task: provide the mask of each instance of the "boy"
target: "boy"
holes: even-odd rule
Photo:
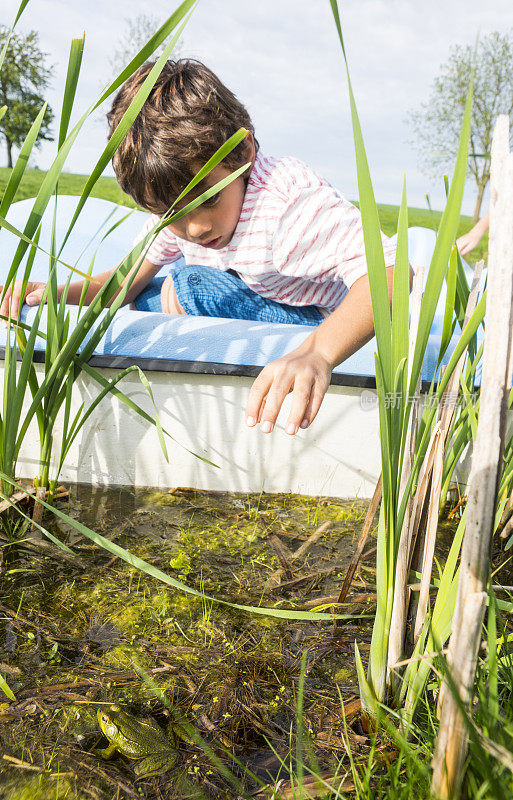
[[[259,422],[263,433],[271,432],[286,394],[294,392],[286,432],[292,435],[313,422],[329,384],[332,370],[373,336],[373,320],[361,222],[358,210],[304,164],[292,158],[272,159],[261,154],[247,110],[208,68],[196,61],[184,59],[166,64],[142,110],[114,156],[113,164],[120,187],[152,214],[138,240],[151,230],[196,172],[228,138],[243,126],[249,134],[195,189],[195,197],[248,162],[249,169],[205,203],[161,231],[134,268],[136,274],[125,301],[141,308],[176,314],[194,314],[318,325],[299,348],[264,368],[252,386],[246,409],[246,424],[252,426]],[[148,62],[126,81],[116,97],[108,117],[111,135],[153,65]],[[391,296],[395,246],[383,235],[389,290]],[[29,284],[24,299],[30,306],[40,302],[44,284]],[[176,262],[183,254],[187,266],[172,270],[166,279],[153,280],[163,265]],[[86,300],[90,301],[112,272],[101,273],[89,287]],[[68,293],[67,303],[78,303],[83,283],[74,283]],[[12,317],[17,317],[21,291],[18,283],[12,301]],[[9,298],[6,294],[0,312],[7,315]],[[182,206],[193,198],[189,194]]]

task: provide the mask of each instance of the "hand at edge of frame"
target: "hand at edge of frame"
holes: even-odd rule
[[[30,306],[38,305],[41,301],[46,284],[42,282],[33,282],[29,281],[26,286],[25,294],[22,298],[22,291],[23,281],[16,281],[14,285],[14,292],[10,286],[7,291],[0,307],[0,316],[8,317],[12,293],[11,316],[12,320],[18,320],[21,306],[25,303]],[[0,325],[6,329],[8,323],[5,319],[0,319]],[[3,290],[3,286],[0,286],[0,295]]]

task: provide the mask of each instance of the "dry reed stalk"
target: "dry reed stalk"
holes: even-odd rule
[[[418,640],[426,617],[437,525],[441,500],[442,479],[444,455],[456,407],[456,399],[458,395],[461,377],[468,348],[465,348],[443,394],[437,414],[437,424],[433,430],[426,457],[424,473],[420,475],[416,494],[413,503],[413,509],[410,517],[408,573],[413,557],[413,553],[416,543],[421,563],[420,570],[422,575],[419,595],[412,604],[410,612],[415,619],[413,642]],[[466,307],[463,325],[464,330],[475,309],[479,293],[479,288],[484,262],[480,261],[476,265]],[[421,527],[422,518],[426,519],[426,523]]]
[[[357,567],[359,563],[370,532],[374,518],[382,496],[382,473],[379,478],[372,497],[354,555],[348,567],[338,598],[336,602],[340,604],[344,603]]]
[[[32,516],[31,534],[35,535],[40,538],[41,534],[38,527],[42,522],[44,511],[44,506],[38,500],[44,500],[46,496],[46,488],[42,486],[36,487],[34,506]]]
[[[486,599],[485,590],[488,578],[490,545],[493,531],[496,501],[503,447],[511,361],[513,310],[513,155],[509,151],[509,126],[507,116],[500,116],[496,123],[492,145],[490,231],[487,313],[479,416],[470,475],[467,508],[467,521],[462,550],[460,577],[447,660],[454,692],[458,692],[460,701],[468,707],[471,699]],[[455,798],[459,794],[468,743],[464,720],[458,703],[445,680],[440,705],[441,722],[434,755],[432,791],[436,798]]]
[[[509,537],[513,530],[513,516],[510,516],[502,531],[501,530],[500,538],[504,539],[509,538]]]
[[[351,777],[343,776],[338,776],[331,773],[323,773],[319,777],[312,775],[306,776],[300,784],[296,781],[292,784],[289,782],[280,781],[271,796],[269,800],[312,800],[315,798],[325,797],[328,792],[336,792],[336,794],[355,791],[355,785]],[[259,798],[269,797],[268,793],[264,795],[260,794]]]
[[[442,399],[438,413],[438,419],[442,422],[442,427],[445,433],[445,439],[447,439],[457,404],[453,401],[457,399],[459,391],[461,377],[468,349],[468,346],[462,354],[449,380]],[[479,289],[484,263],[482,260],[475,265],[471,287],[465,313],[462,331],[465,328],[476,307],[479,293]]]
[[[468,348],[465,348],[442,396],[437,415],[438,422],[433,431],[433,460],[431,470],[431,480],[425,484],[429,489],[429,497],[424,496],[420,505],[428,504],[427,523],[422,532],[422,546],[421,577],[415,618],[414,635],[414,643],[418,640],[423,628],[427,613],[429,598],[429,593],[441,497],[443,468],[445,451],[452,422],[454,417],[462,372]],[[464,329],[476,307],[484,262],[480,261],[476,265],[465,313],[463,325]],[[411,532],[411,540],[415,541],[417,530]]]
[[[445,438],[443,429],[439,421],[434,432],[434,447],[433,464],[431,472],[430,493],[428,513],[422,558],[420,586],[414,632],[414,641],[417,641],[422,631],[427,613],[432,569],[439,515],[443,468]]]

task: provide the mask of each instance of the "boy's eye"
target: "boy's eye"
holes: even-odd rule
[[[215,205],[218,200],[220,196],[220,192],[217,192],[217,193],[211,196],[211,197],[204,201],[203,205],[211,206]]]

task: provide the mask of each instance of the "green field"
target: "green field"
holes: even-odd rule
[[[108,200],[131,207],[135,207],[134,201],[119,188],[115,178],[110,177],[101,177],[96,184],[92,192],[92,196]],[[25,173],[15,200],[21,200],[35,196],[46,174],[43,170],[29,169]],[[413,207],[409,211],[409,227],[418,226],[436,229],[442,213]],[[66,195],[80,195],[85,185],[87,179],[86,175],[67,173],[63,173],[58,185],[59,193]],[[396,232],[399,207],[394,205],[378,204],[382,230],[389,236]],[[470,256],[470,261],[474,262],[483,257],[487,261],[488,237],[487,234]],[[0,168],[0,200],[3,195],[11,170],[7,168]],[[458,235],[462,235],[472,227],[471,217],[462,216]]]

